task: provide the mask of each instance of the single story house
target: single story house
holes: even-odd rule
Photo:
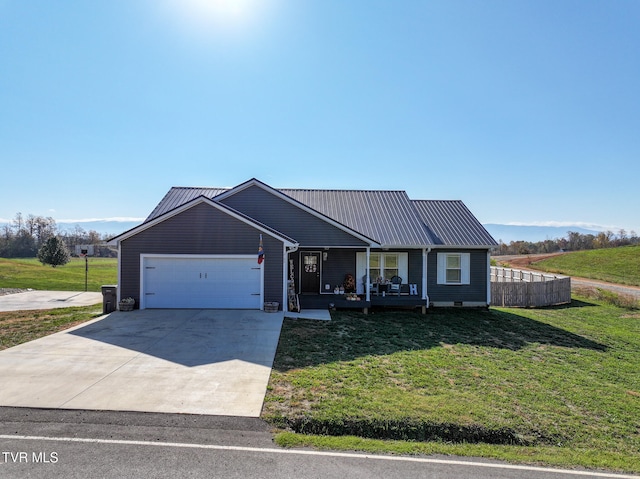
[[[118,298],[133,297],[138,308],[184,308],[263,309],[266,303],[278,303],[281,309],[341,307],[404,306],[426,308],[430,306],[488,306],[490,302],[490,251],[498,244],[461,201],[411,200],[405,191],[356,190],[276,189],[256,179],[252,179],[232,188],[173,187],[143,223],[109,240],[119,251],[118,280]]]

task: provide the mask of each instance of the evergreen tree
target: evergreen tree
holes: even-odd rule
[[[64,242],[58,236],[53,236],[48,239],[38,251],[37,256],[38,260],[43,264],[48,264],[54,267],[68,263],[70,259],[70,254]]]

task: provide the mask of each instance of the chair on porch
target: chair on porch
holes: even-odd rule
[[[388,293],[391,294],[396,294],[400,296],[402,282],[402,278],[398,276],[393,276],[389,285],[388,286]]]
[[[374,292],[377,296],[379,293],[379,287],[378,283],[369,283],[369,286],[370,294],[374,294]],[[367,275],[364,275],[362,279],[362,285],[363,283],[365,293],[366,293],[367,283]]]

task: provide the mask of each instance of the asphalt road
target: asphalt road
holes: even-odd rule
[[[530,479],[571,478],[631,478],[636,476],[511,465],[478,459],[428,456],[402,457],[339,452],[322,452],[305,449],[284,449],[274,446],[268,425],[257,418],[114,412],[45,410],[17,408],[0,408],[0,477],[7,478],[87,478],[119,478],[140,477],[169,478],[183,477],[196,478],[376,478],[403,479],[416,477],[425,478],[485,479],[496,478]]]

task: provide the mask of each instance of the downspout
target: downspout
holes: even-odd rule
[[[491,304],[491,251],[489,248],[487,251],[487,306],[488,308]]]
[[[116,299],[118,305],[122,297],[121,296],[121,259],[122,255],[121,246],[122,242],[118,240],[118,261],[117,276]],[[140,293],[140,288],[138,290]],[[117,310],[117,304],[116,307]]]
[[[423,282],[422,289],[422,299],[426,301],[428,308],[429,303],[428,290],[427,292],[428,276],[427,272],[428,264],[428,255],[431,251],[431,247],[427,248],[423,248],[423,271],[422,284]]]

